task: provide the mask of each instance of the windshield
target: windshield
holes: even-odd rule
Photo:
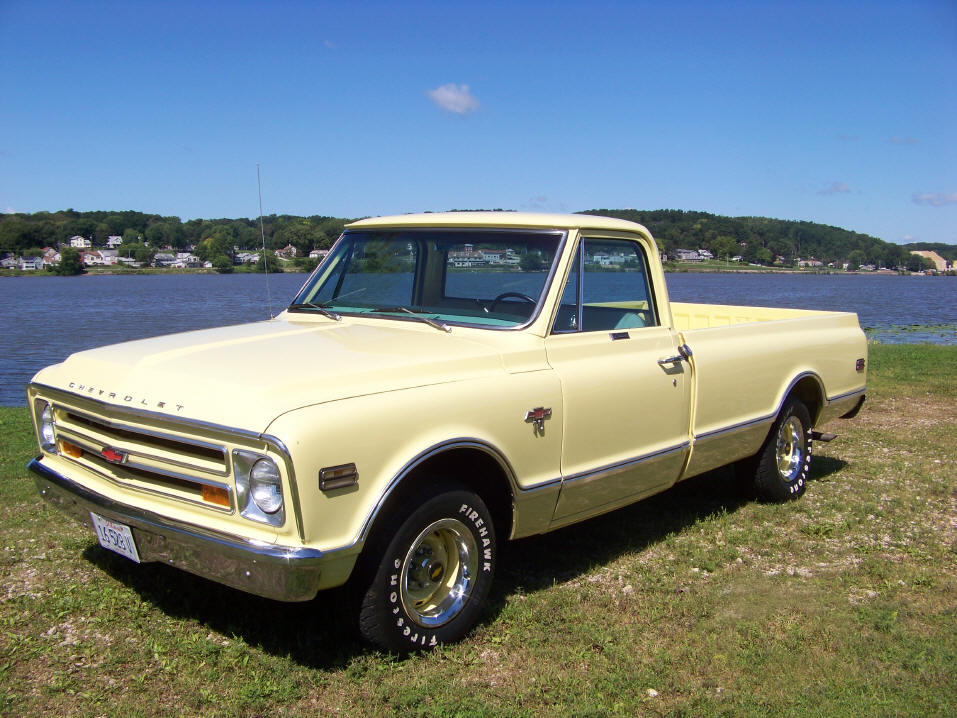
[[[564,234],[553,231],[389,230],[385,231],[347,231],[289,307],[290,311],[331,313],[336,315],[371,314],[412,321],[427,318],[435,322],[505,328],[524,325],[536,315]]]

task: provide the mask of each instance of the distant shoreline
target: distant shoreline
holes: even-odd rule
[[[693,266],[664,266],[665,274],[778,274],[818,276],[826,275],[847,276],[903,276],[936,277],[957,276],[953,273],[939,274],[923,274],[908,272],[880,271],[811,270],[787,268],[763,267],[749,267],[727,268]],[[194,274],[203,275],[257,274],[265,273],[239,268],[232,272],[221,273],[209,268],[180,268],[170,269],[153,267],[130,269],[88,269],[81,274],[68,276],[113,276]],[[44,270],[25,271],[0,269],[0,277],[55,277],[60,276]],[[272,272],[269,274],[308,274],[312,271],[295,268],[283,268],[282,272]]]

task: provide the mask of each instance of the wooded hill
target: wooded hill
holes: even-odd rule
[[[858,265],[872,264],[878,267],[896,268],[914,260],[909,247],[883,241],[875,237],[832,226],[803,221],[782,220],[760,217],[728,217],[702,212],[675,210],[629,210],[595,209],[583,213],[615,217],[640,223],[648,228],[666,253],[671,254],[677,249],[708,249],[717,258],[742,256],[745,261],[769,265],[782,256],[784,265],[791,265],[799,259],[817,259],[825,264],[851,262]],[[957,246],[934,245],[956,251]]]
[[[865,264],[895,268],[913,261],[910,249],[932,249],[948,259],[957,259],[957,245],[929,244],[901,246],[846,229],[808,222],[754,217],[730,217],[683,210],[630,210],[594,209],[582,213],[633,220],[647,226],[665,252],[672,253],[677,249],[707,249],[718,258],[740,256],[750,263],[771,264],[781,257],[785,265],[812,258],[825,262]],[[108,236],[122,236],[125,245],[182,248],[193,245],[203,258],[233,253],[233,247],[252,249],[261,245],[259,219],[195,219],[184,222],[179,218],[132,211],[101,211],[81,212],[70,209],[54,212],[19,213],[0,215],[0,251],[31,254],[46,246],[55,246],[77,235],[92,240],[94,245],[104,246]],[[327,248],[337,238],[348,219],[325,216],[268,215],[263,220],[267,248],[274,249],[294,245],[301,254],[316,248]]]

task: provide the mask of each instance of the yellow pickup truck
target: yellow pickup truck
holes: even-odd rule
[[[41,454],[30,464],[41,495],[93,529],[101,545],[140,563],[160,561],[251,593],[285,601],[309,601],[321,590],[349,583],[362,636],[385,650],[406,651],[458,640],[475,624],[490,589],[502,541],[546,532],[659,493],[681,480],[733,463],[748,474],[760,499],[783,502],[804,493],[813,436],[829,420],[856,415],[865,398],[866,342],[854,313],[670,303],[656,244],[645,227],[596,216],[482,212],[413,215],[362,220],[349,226],[285,311],[269,321],[134,341],[78,353],[37,373],[27,390]]]

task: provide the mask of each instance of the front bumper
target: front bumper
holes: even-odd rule
[[[260,596],[285,601],[306,601],[312,599],[320,589],[341,584],[346,580],[356,560],[355,554],[342,552],[323,552],[314,549],[257,543],[164,518],[160,515],[117,502],[85,488],[59,473],[43,465],[40,456],[27,464],[43,498],[77,520],[92,527],[90,511],[130,527],[142,562],[163,562],[211,580]]]

